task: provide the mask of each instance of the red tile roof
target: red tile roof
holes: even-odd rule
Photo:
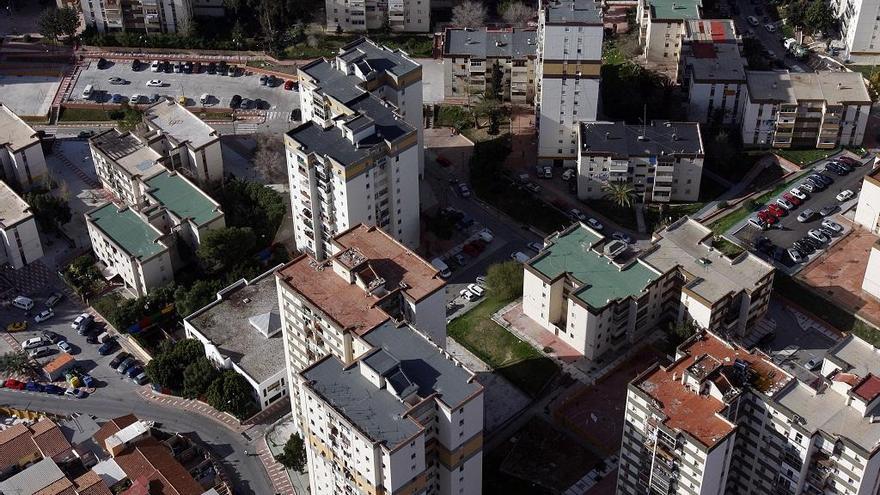
[[[34,493],[34,495],[77,495],[76,491],[72,482],[67,477],[62,477],[61,479],[57,480],[44,488]]]
[[[44,419],[30,427],[33,434],[33,441],[40,450],[44,457],[51,458],[70,450],[72,447],[58,426],[51,419]]]
[[[870,374],[851,390],[853,393],[867,402],[874,400],[880,393],[880,377]]]
[[[75,360],[70,354],[65,353],[61,353],[61,355],[45,365],[43,369],[45,373],[50,374],[62,369],[67,366]]]
[[[133,413],[127,415],[115,418],[103,424],[93,436],[94,441],[103,449],[106,439],[123,429],[139,420]]]
[[[73,481],[79,495],[112,495],[112,493],[98,474],[90,470],[78,478]]]
[[[39,455],[39,451],[35,443],[32,441],[30,431],[24,424],[19,423],[7,429],[0,431],[0,469],[4,469],[10,466],[18,464],[20,460]]]
[[[147,439],[128,449],[115,457],[115,461],[132,481],[143,479],[149,480],[150,495],[201,495],[205,490],[171,454],[168,448],[153,439]]]

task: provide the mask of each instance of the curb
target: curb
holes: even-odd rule
[[[137,393],[146,400],[172,406],[178,407],[183,410],[193,412],[207,418],[211,419],[233,431],[240,434],[250,429],[250,425],[246,426],[242,425],[235,417],[227,413],[218,411],[207,404],[197,400],[168,395],[155,392],[148,386],[144,386]]]

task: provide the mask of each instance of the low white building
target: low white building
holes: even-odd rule
[[[43,251],[35,219],[29,205],[4,182],[0,180],[0,242],[3,246],[0,250],[0,263],[8,263],[13,269],[18,269],[37,260],[43,256]]]
[[[110,278],[118,276],[131,291],[138,297],[146,295],[151,290],[166,285],[174,280],[174,268],[166,234],[154,226],[138,212],[127,206],[120,209],[112,203],[107,203],[86,213],[85,217],[93,251],[100,262],[107,267],[102,271],[105,277]]]
[[[47,174],[47,166],[38,134],[6,106],[0,103],[0,178],[4,179],[7,183],[16,185],[20,190],[28,190],[45,179]]]
[[[742,117],[742,137],[744,146],[754,146],[780,148],[807,148],[832,149],[838,146],[861,146],[872,104],[863,76],[858,72],[823,71],[812,73],[790,73],[786,71],[746,71],[748,97]]]
[[[185,174],[201,185],[222,180],[224,172],[220,136],[218,132],[179,103],[171,99],[160,99],[160,101],[144,110],[143,120],[150,132],[147,137],[151,142],[153,133],[162,138],[159,144],[152,146],[168,160],[167,165],[170,169]]]
[[[222,369],[231,369],[245,378],[251,386],[254,399],[263,410],[288,395],[287,375],[276,286],[274,268],[249,281],[242,279],[219,292],[216,300],[184,318],[184,327],[187,338],[198,339],[204,346],[206,357]]]
[[[326,26],[328,32],[340,31],[345,32],[364,32],[371,30],[389,29],[394,32],[429,32],[430,28],[431,0],[360,0],[356,1],[342,0],[325,0]]]
[[[583,200],[598,199],[605,196],[605,184],[630,184],[641,201],[656,202],[685,201],[696,201],[699,197],[704,154],[699,124],[692,122],[653,121],[648,125],[629,125],[619,122],[584,122],[580,124],[579,147],[580,152],[577,165],[578,197]]]

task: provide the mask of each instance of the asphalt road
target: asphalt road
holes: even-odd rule
[[[738,32],[741,34],[750,33],[766,48],[772,52],[789,68],[801,72],[808,72],[812,70],[808,64],[796,60],[786,55],[786,51],[782,43],[782,35],[778,29],[773,33],[769,32],[764,26],[763,17],[767,15],[767,10],[764,1],[759,1],[757,5],[752,5],[749,0],[737,0],[736,3],[739,9],[739,15],[730,14],[731,18],[735,20]],[[750,16],[755,16],[760,22],[758,26],[751,26],[746,19]],[[760,7],[764,13],[760,16],[755,13],[755,7]]]
[[[809,383],[817,377],[813,372],[807,369],[806,364],[811,359],[824,357],[828,350],[838,342],[813,328],[805,329],[800,326],[795,317],[783,302],[776,298],[771,298],[767,317],[776,323],[773,336],[759,343],[760,347],[771,356],[776,363],[800,379]]]

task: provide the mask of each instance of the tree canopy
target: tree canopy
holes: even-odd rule
[[[207,391],[211,383],[221,375],[212,362],[205,357],[201,356],[186,366],[183,371],[183,379],[182,388],[183,396],[192,399],[198,398]]]
[[[240,262],[242,257],[254,252],[256,241],[254,231],[248,227],[226,227],[218,229],[209,230],[202,240],[197,250],[197,254],[204,267],[211,272],[221,272],[230,270]]]
[[[58,230],[60,226],[69,222],[72,217],[70,206],[66,201],[47,192],[30,192],[24,195],[24,200],[31,206],[35,218],[43,229],[54,231]]]
[[[452,14],[452,25],[459,27],[479,28],[485,25],[487,16],[487,8],[483,3],[471,0],[465,0],[453,7]]]
[[[41,35],[56,42],[62,36],[73,37],[76,33],[79,22],[79,17],[77,11],[70,7],[59,8],[48,8],[42,12],[38,20],[38,29]]]
[[[220,280],[213,279],[200,279],[188,288],[179,285],[175,291],[174,296],[175,306],[178,314],[183,318],[202,308],[216,299],[216,294],[224,287]]]
[[[537,10],[530,7],[520,2],[514,1],[507,1],[500,6],[499,10],[505,22],[513,26],[520,27],[525,26],[530,20],[536,16]]]
[[[228,412],[241,419],[245,418],[255,411],[255,404],[251,394],[251,386],[244,377],[232,370],[224,370],[217,379],[212,382],[205,395],[206,400],[211,406],[220,411]]]
[[[302,474],[306,468],[307,459],[304,440],[298,433],[293,433],[285,444],[284,448],[282,453],[275,457],[276,460],[289,469],[293,469]]]

